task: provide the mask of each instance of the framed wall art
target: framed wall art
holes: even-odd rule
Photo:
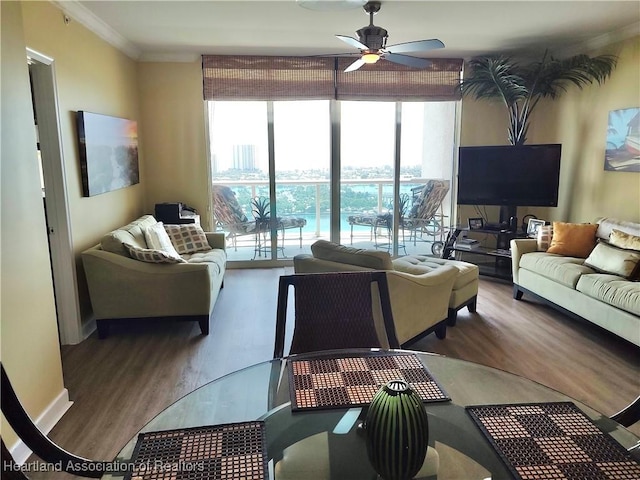
[[[92,196],[122,188],[139,183],[138,149],[137,122],[131,120],[82,111],[77,111],[77,126],[83,193],[85,197]]]
[[[640,172],[640,108],[628,108],[626,109],[616,110],[609,112],[605,155],[604,170],[611,171]]]
[[[531,218],[528,221],[527,231],[527,235],[530,237],[536,237],[538,232],[538,230],[540,227],[545,225],[545,221],[543,220]]]

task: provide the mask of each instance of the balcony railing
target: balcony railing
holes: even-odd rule
[[[391,211],[393,203],[393,191],[385,192],[385,187],[393,188],[393,179],[380,178],[370,179],[347,179],[341,181],[341,186],[360,186],[373,185],[377,197],[375,203],[366,208],[349,208],[342,203],[341,208],[341,217],[351,215],[358,215],[374,213],[386,213]],[[276,191],[285,186],[315,186],[315,207],[314,212],[304,211],[282,213],[280,208],[277,215],[308,215],[315,218],[315,235],[319,237],[322,233],[322,221],[323,213],[328,216],[328,210],[322,208],[322,187],[328,188],[330,184],[329,179],[305,179],[295,180],[288,179],[284,180],[276,180]],[[226,180],[213,182],[214,184],[225,185],[231,187],[244,187],[250,189],[250,196],[248,202],[240,202],[243,208],[248,209],[250,199],[260,195],[268,197],[268,180]],[[411,187],[422,185],[429,179],[421,178],[400,179],[401,193],[410,193]],[[448,211],[449,205],[448,196],[443,205],[443,210]]]

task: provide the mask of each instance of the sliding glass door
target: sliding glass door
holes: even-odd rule
[[[254,263],[294,258],[297,253],[310,253],[310,245],[318,239],[330,239],[359,248],[376,248],[397,255],[412,253],[436,253],[450,222],[451,185],[455,147],[455,117],[457,102],[409,102],[321,101],[262,101],[208,102],[214,220],[216,228],[226,233],[229,261]],[[340,210],[332,223],[331,206]]]

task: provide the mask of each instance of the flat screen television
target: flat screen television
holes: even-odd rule
[[[544,206],[557,207],[561,151],[561,144],[545,144],[539,145],[505,146],[479,146],[459,148],[457,202],[462,205],[494,205],[515,207],[520,206]]]

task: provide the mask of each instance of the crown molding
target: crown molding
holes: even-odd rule
[[[140,49],[85,7],[77,0],[50,0],[53,4],[67,15],[110,44],[121,51],[134,60],[138,60],[143,52]]]
[[[201,55],[196,53],[144,53],[139,57],[138,61],[143,62],[157,62],[180,63],[192,63],[201,61]]]
[[[575,44],[559,50],[556,52],[560,56],[572,56],[590,51],[599,49],[615,43],[620,42],[632,37],[640,35],[640,22],[637,22],[620,29],[595,37],[579,44]]]

